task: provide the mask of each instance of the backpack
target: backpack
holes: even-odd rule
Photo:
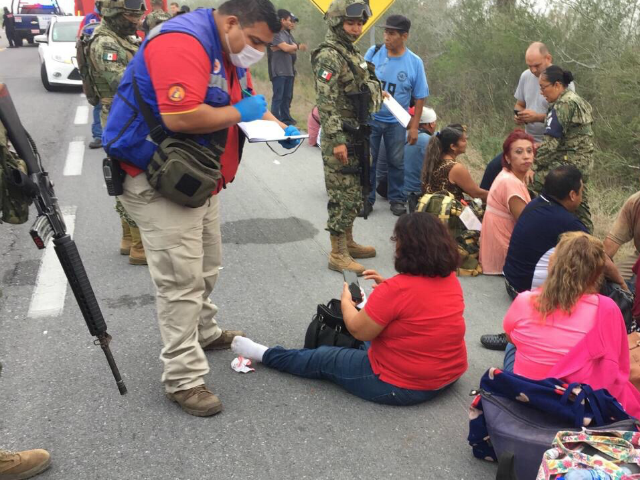
[[[90,105],[95,106],[99,103],[100,99],[97,91],[94,86],[94,81],[89,69],[89,50],[92,40],[92,34],[95,28],[95,24],[87,23],[80,33],[76,42],[76,58],[78,70],[82,79],[82,89]]]
[[[453,196],[450,192],[443,191],[436,193],[423,195],[419,200],[415,211],[431,213],[440,219],[447,227],[452,236],[456,241],[461,259],[461,263],[456,273],[460,276],[476,276],[483,272],[479,261],[479,243],[480,231],[468,230],[460,218],[465,206]],[[470,205],[477,217],[482,218],[482,212],[477,211],[475,204],[471,201]]]

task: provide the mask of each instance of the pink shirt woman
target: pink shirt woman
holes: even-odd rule
[[[484,274],[500,275],[504,266],[511,235],[516,222],[528,202],[532,201],[524,181],[533,163],[535,153],[534,139],[522,130],[515,130],[508,136],[503,145],[503,169],[492,184],[488,197],[485,213],[483,220],[480,241],[480,260]]]

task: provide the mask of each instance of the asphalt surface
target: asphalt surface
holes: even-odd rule
[[[447,393],[422,406],[395,408],[367,403],[326,382],[301,379],[257,366],[257,372],[242,375],[229,368],[234,356],[228,351],[208,354],[211,370],[205,381],[222,399],[225,409],[219,416],[204,419],[189,416],[164,397],[161,382],[160,337],[155,318],[154,289],[146,267],[132,267],[118,251],[120,224],[101,177],[102,152],[86,149],[81,176],[62,175],[69,143],[82,137],[90,141],[90,125],[73,125],[77,107],[87,103],[78,90],[50,93],[42,88],[36,46],[0,51],[0,80],[7,84],[25,126],[35,139],[56,186],[61,206],[77,208],[74,236],[113,338],[112,349],[130,393],[120,397],[100,348],[94,345],[69,288],[61,315],[35,318],[28,316],[43,253],[35,248],[28,234],[32,219],[22,226],[0,225],[0,358],[5,366],[0,381],[0,448],[17,450],[41,447],[52,452],[53,466],[38,479],[360,478],[495,479],[496,466],[474,459],[467,443],[469,394],[487,367],[501,365],[501,353],[484,350],[478,341],[480,334],[499,331],[509,301],[500,278],[461,278],[465,294],[469,370]],[[264,344],[300,348],[316,304],[340,295],[343,277],[327,269],[326,200],[319,149],[303,145],[295,154],[279,158],[264,145],[248,145],[236,180],[221,195],[224,268],[212,297],[220,309],[218,320],[223,327],[244,329],[249,337]],[[358,220],[355,227],[357,238],[378,248],[378,257],[362,262],[388,276],[393,275],[391,234],[395,219],[386,201],[379,199],[368,221]]]

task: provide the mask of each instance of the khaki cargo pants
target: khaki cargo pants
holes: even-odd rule
[[[204,206],[197,208],[183,207],[166,199],[150,186],[144,173],[134,177],[127,176],[124,185],[124,194],[118,197],[139,227],[151,276],[157,291],[157,312],[161,335],[164,346],[160,355],[164,368],[162,379],[167,392],[185,390],[204,383],[203,377],[209,372],[209,366],[202,347],[219,337],[222,331],[214,318],[218,309],[209,298],[217,279],[221,261],[221,240],[218,196],[213,196]]]

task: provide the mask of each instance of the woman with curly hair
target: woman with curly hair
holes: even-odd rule
[[[515,361],[513,372],[535,380],[547,378],[558,378],[570,383],[585,383],[596,389],[606,388],[632,416],[640,416],[640,393],[629,381],[630,365],[628,344],[625,324],[620,310],[613,300],[598,293],[607,258],[601,241],[583,232],[569,232],[563,234],[549,262],[549,275],[540,289],[520,293],[513,302],[504,319],[504,329],[515,348]],[[510,370],[506,360],[511,354],[508,347],[505,357],[505,370]]]
[[[467,354],[464,338],[465,330],[463,293],[455,273],[459,259],[457,247],[443,223],[429,213],[416,212],[400,217],[396,224],[392,239],[395,243],[395,268],[399,274],[385,280],[374,270],[364,271],[365,279],[375,280],[376,286],[362,310],[357,310],[345,282],[341,299],[342,314],[347,328],[354,337],[367,343],[360,349],[322,346],[316,349],[287,350],[282,347],[269,348],[242,337],[234,337],[231,349],[236,353],[278,370],[306,378],[329,380],[362,399],[382,404],[397,405],[411,405],[428,401],[457,380],[467,370]]]

